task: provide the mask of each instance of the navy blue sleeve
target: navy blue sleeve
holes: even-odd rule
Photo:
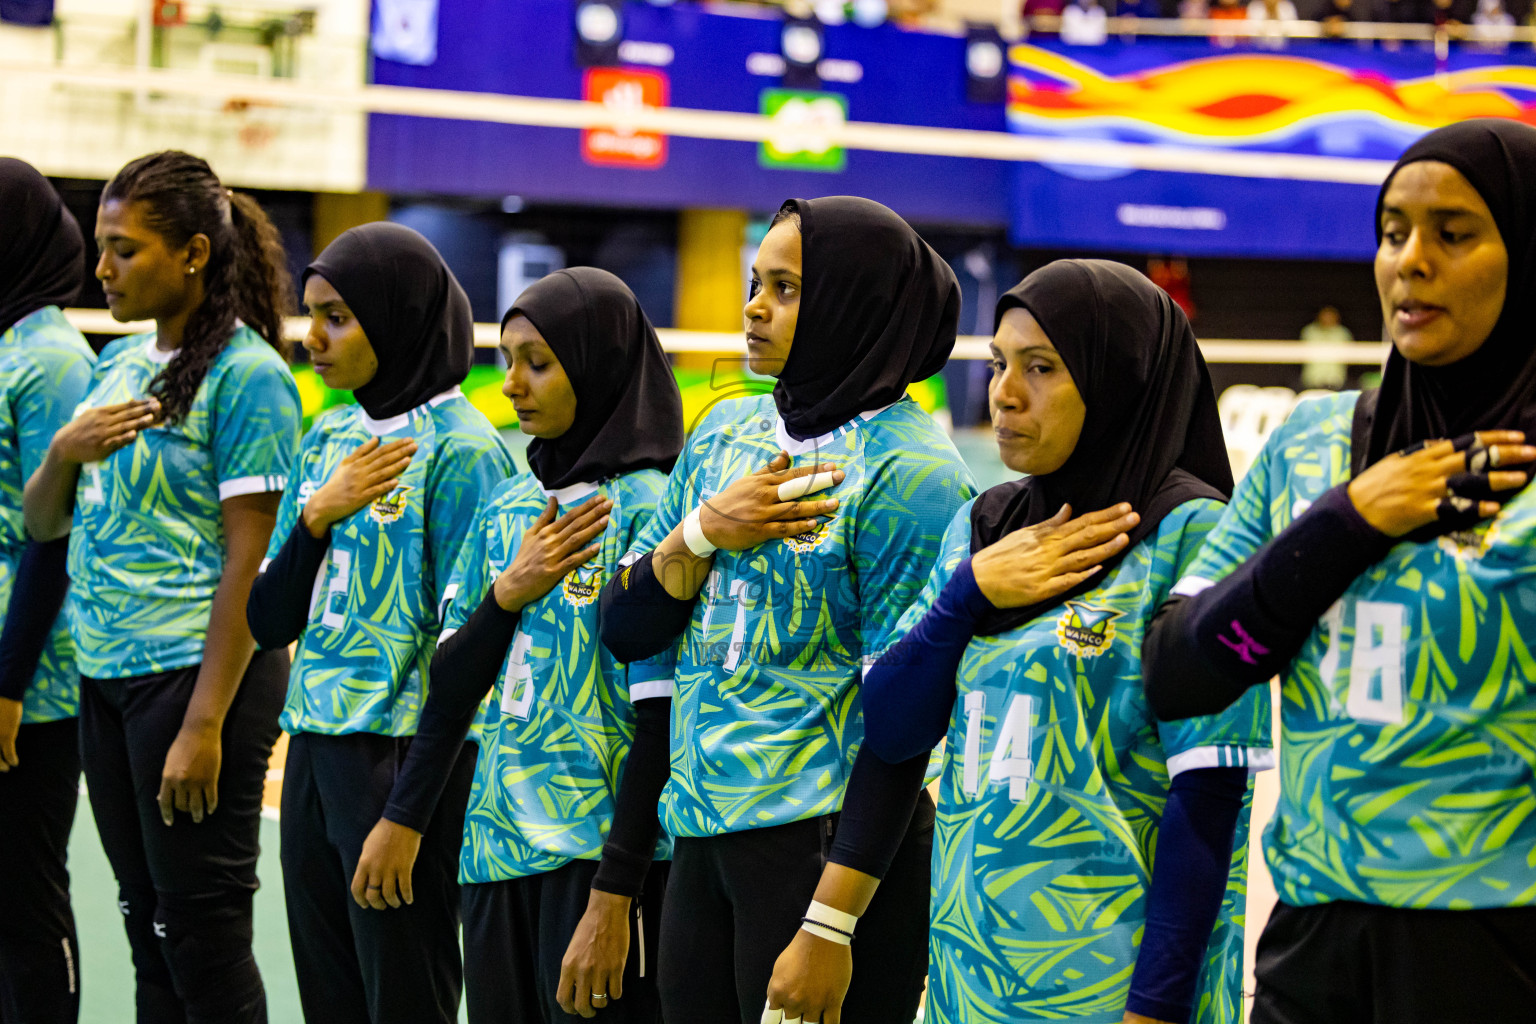
[[[976,583],[969,558],[960,562],[930,609],[904,638],[887,650],[865,675],[862,690],[867,749],[892,766],[928,753],[940,742],[947,730],[956,696],[955,678],[961,658],[974,633],[978,618],[993,608]]]
[[[616,574],[603,589],[600,596],[600,636],[604,645],[619,663],[627,664],[647,660],[665,651],[688,627],[695,601],[677,600],[667,592],[654,572],[654,552],[650,552]]]
[[[614,817],[591,888],[632,898],[638,895],[652,861],[660,827],[658,807],[661,793],[670,775],[670,733],[671,697],[654,697],[637,701],[635,738],[626,760],[615,802]]]
[[[259,647],[264,650],[283,648],[298,640],[307,625],[315,579],[323,564],[330,544],[328,531],[324,538],[315,538],[303,523],[301,514],[278,552],[253,582],[247,605],[247,622]]]
[[[1190,769],[1173,778],[1159,832],[1151,882],[1148,890],[1146,925],[1132,979],[1126,1010],[1159,1020],[1184,1022],[1190,1019],[1209,941],[1221,908],[1232,860],[1235,831],[1249,781],[1246,767]]]
[[[495,684],[496,676],[515,635],[520,616],[502,609],[495,601],[493,590],[488,589],[484,599],[460,629],[440,645],[430,667],[430,684],[417,729],[382,816],[398,824],[424,833],[447,783],[482,700]]]
[[[50,639],[69,587],[67,568],[68,536],[45,542],[32,541],[27,544],[18,564],[0,638],[0,697],[21,701],[34,678],[42,652]]]
[[[898,764],[888,764],[865,748],[860,749],[851,772],[829,858],[833,862],[881,879],[889,868],[912,821],[913,814],[923,790],[923,781],[929,757],[927,751]]]
[[[1265,683],[1293,660],[1320,618],[1358,576],[1386,555],[1395,542],[1368,524],[1350,502],[1345,484],[1329,489],[1312,506],[1227,577],[1192,596],[1172,598],[1160,608],[1149,625],[1143,648],[1143,669],[1148,702],[1159,719],[1172,720],[1217,713],[1236,701],[1248,687]]]

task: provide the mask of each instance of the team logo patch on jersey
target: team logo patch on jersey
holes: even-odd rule
[[[1057,622],[1056,633],[1059,644],[1077,657],[1096,657],[1106,652],[1116,635],[1115,620],[1122,616],[1123,612],[1110,608],[1095,606],[1073,601],[1068,601],[1064,612]]]
[[[602,568],[597,567],[586,569],[579,567],[566,575],[562,581],[562,592],[567,603],[574,607],[582,607],[592,604],[601,589]]]
[[[1479,558],[1486,553],[1498,537],[1499,525],[1497,521],[1479,524],[1467,530],[1455,531],[1438,537],[1437,542],[1441,549],[1448,554],[1461,559]]]
[[[820,524],[811,530],[803,533],[783,538],[784,542],[792,551],[798,554],[806,554],[815,550],[830,534],[830,522]]]
[[[398,521],[404,513],[407,506],[406,496],[413,488],[402,484],[389,494],[376,498],[369,506],[369,516],[374,522],[382,525]]]

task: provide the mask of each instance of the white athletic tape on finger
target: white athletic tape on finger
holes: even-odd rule
[[[778,496],[780,501],[790,501],[835,485],[834,472],[820,472],[809,476],[796,478],[782,483],[778,486]]]
[[[683,533],[685,544],[696,557],[703,558],[709,557],[719,549],[705,537],[700,520],[700,509],[696,508],[685,517],[683,524]]]
[[[765,1001],[765,1007],[760,1020],[760,1024],[783,1024],[784,1018],[782,1009],[770,1009]]]

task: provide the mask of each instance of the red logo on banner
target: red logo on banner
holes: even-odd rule
[[[583,83],[583,100],[602,103],[615,111],[634,110],[644,107],[661,108],[669,105],[669,80],[662,71],[628,70],[596,66],[585,71]],[[586,162],[601,166],[657,168],[665,165],[667,153],[667,137],[662,134],[618,127],[586,129],[582,131],[581,153]]]

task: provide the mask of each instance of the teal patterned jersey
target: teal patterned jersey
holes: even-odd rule
[[[1530,648],[1536,622],[1536,488],[1527,488],[1477,528],[1422,543],[1403,542],[1357,579],[1319,622],[1281,679],[1281,796],[1266,836],[1266,855],[1280,899],[1295,906],[1345,900],[1399,907],[1456,909],[1536,904],[1536,660]],[[1233,571],[1327,490],[1350,477],[1352,418],[1357,392],[1304,401],[1268,441],[1178,592],[1192,593]]]
[[[487,419],[455,388],[409,411],[385,420],[374,420],[358,405],[341,406],[323,415],[304,437],[290,486],[281,506],[267,557],[275,557],[297,522],[308,499],[334,473],[341,460],[375,436],[383,442],[414,438],[417,449],[394,491],[331,526],[329,549],[314,582],[308,620],[295,652],[281,725],[288,733],[413,735],[418,722],[447,587],[479,505],[513,470],[511,456]]]
[[[71,629],[81,675],[94,678],[122,678],[183,668],[201,663],[212,602],[224,568],[225,542],[221,501],[245,494],[280,492],[285,488],[297,443],[302,415],[296,385],[281,356],[253,330],[241,324],[210,367],[183,421],[144,429],[133,443],[80,470],[69,552],[72,599]],[[81,408],[101,407],[146,397],[148,385],[174,354],[158,350],[154,333],[121,338],[102,351]]]
[[[986,1024],[1063,1020],[1116,1024],[1122,1019],[1143,930],[1152,864],[1171,777],[1185,770],[1219,766],[1271,767],[1268,693],[1259,689],[1221,716],[1158,724],[1143,697],[1140,653],[1145,626],[1222,511],[1219,503],[1202,498],[1177,507],[1095,587],[1013,630],[970,640],[956,674],[957,697],[947,735],[934,842],[928,1021],[932,1024]],[[1240,1022],[1248,814],[1244,799],[1223,906],[1208,946],[1192,1020],[1204,1024]],[[953,520],[932,577],[898,629],[904,634],[927,612],[959,563],[970,554],[969,505]]]
[[[839,498],[837,515],[811,532],[736,552],[718,552],[679,649],[671,735],[672,772],[661,801],[663,826],[674,836],[703,836],[780,824],[839,811],[849,770],[864,733],[857,684],[865,658],[881,651],[901,614],[921,591],[952,513],[975,493],[972,477],[942,429],[910,399],[862,416],[820,438],[797,442],[784,429],[770,396],[722,401],[690,434],[652,521],[637,539],[634,552],[650,552],[700,503],[786,450],[796,466],[834,462],[847,474],[843,483],[810,499]]]
[[[577,484],[549,493],[529,474],[504,482],[482,508],[457,567],[446,623],[449,633],[463,625],[514,558],[526,533],[554,495],[564,515],[599,492],[613,502],[609,525],[599,539],[597,557],[567,575],[550,593],[522,610],[517,630],[480,718],[479,752],[466,817],[459,879],[465,883],[493,882],[555,870],[574,859],[598,860],[612,822],[614,799],[635,731],[634,701],[673,695],[674,652],[629,665],[617,664],[599,639],[598,594],[621,565],[631,542],[651,517],[667,478],[657,470],[640,470],[593,484]],[[670,840],[661,838],[656,858],[670,858]]]
[[[89,385],[95,354],[58,308],[50,305],[26,316],[0,335],[0,610],[9,609],[16,570],[28,541],[23,524],[22,500],[25,483],[44,460],[54,433],[69,420]],[[65,606],[54,626],[23,702],[23,723],[47,722],[75,717],[78,706],[78,674]]]

